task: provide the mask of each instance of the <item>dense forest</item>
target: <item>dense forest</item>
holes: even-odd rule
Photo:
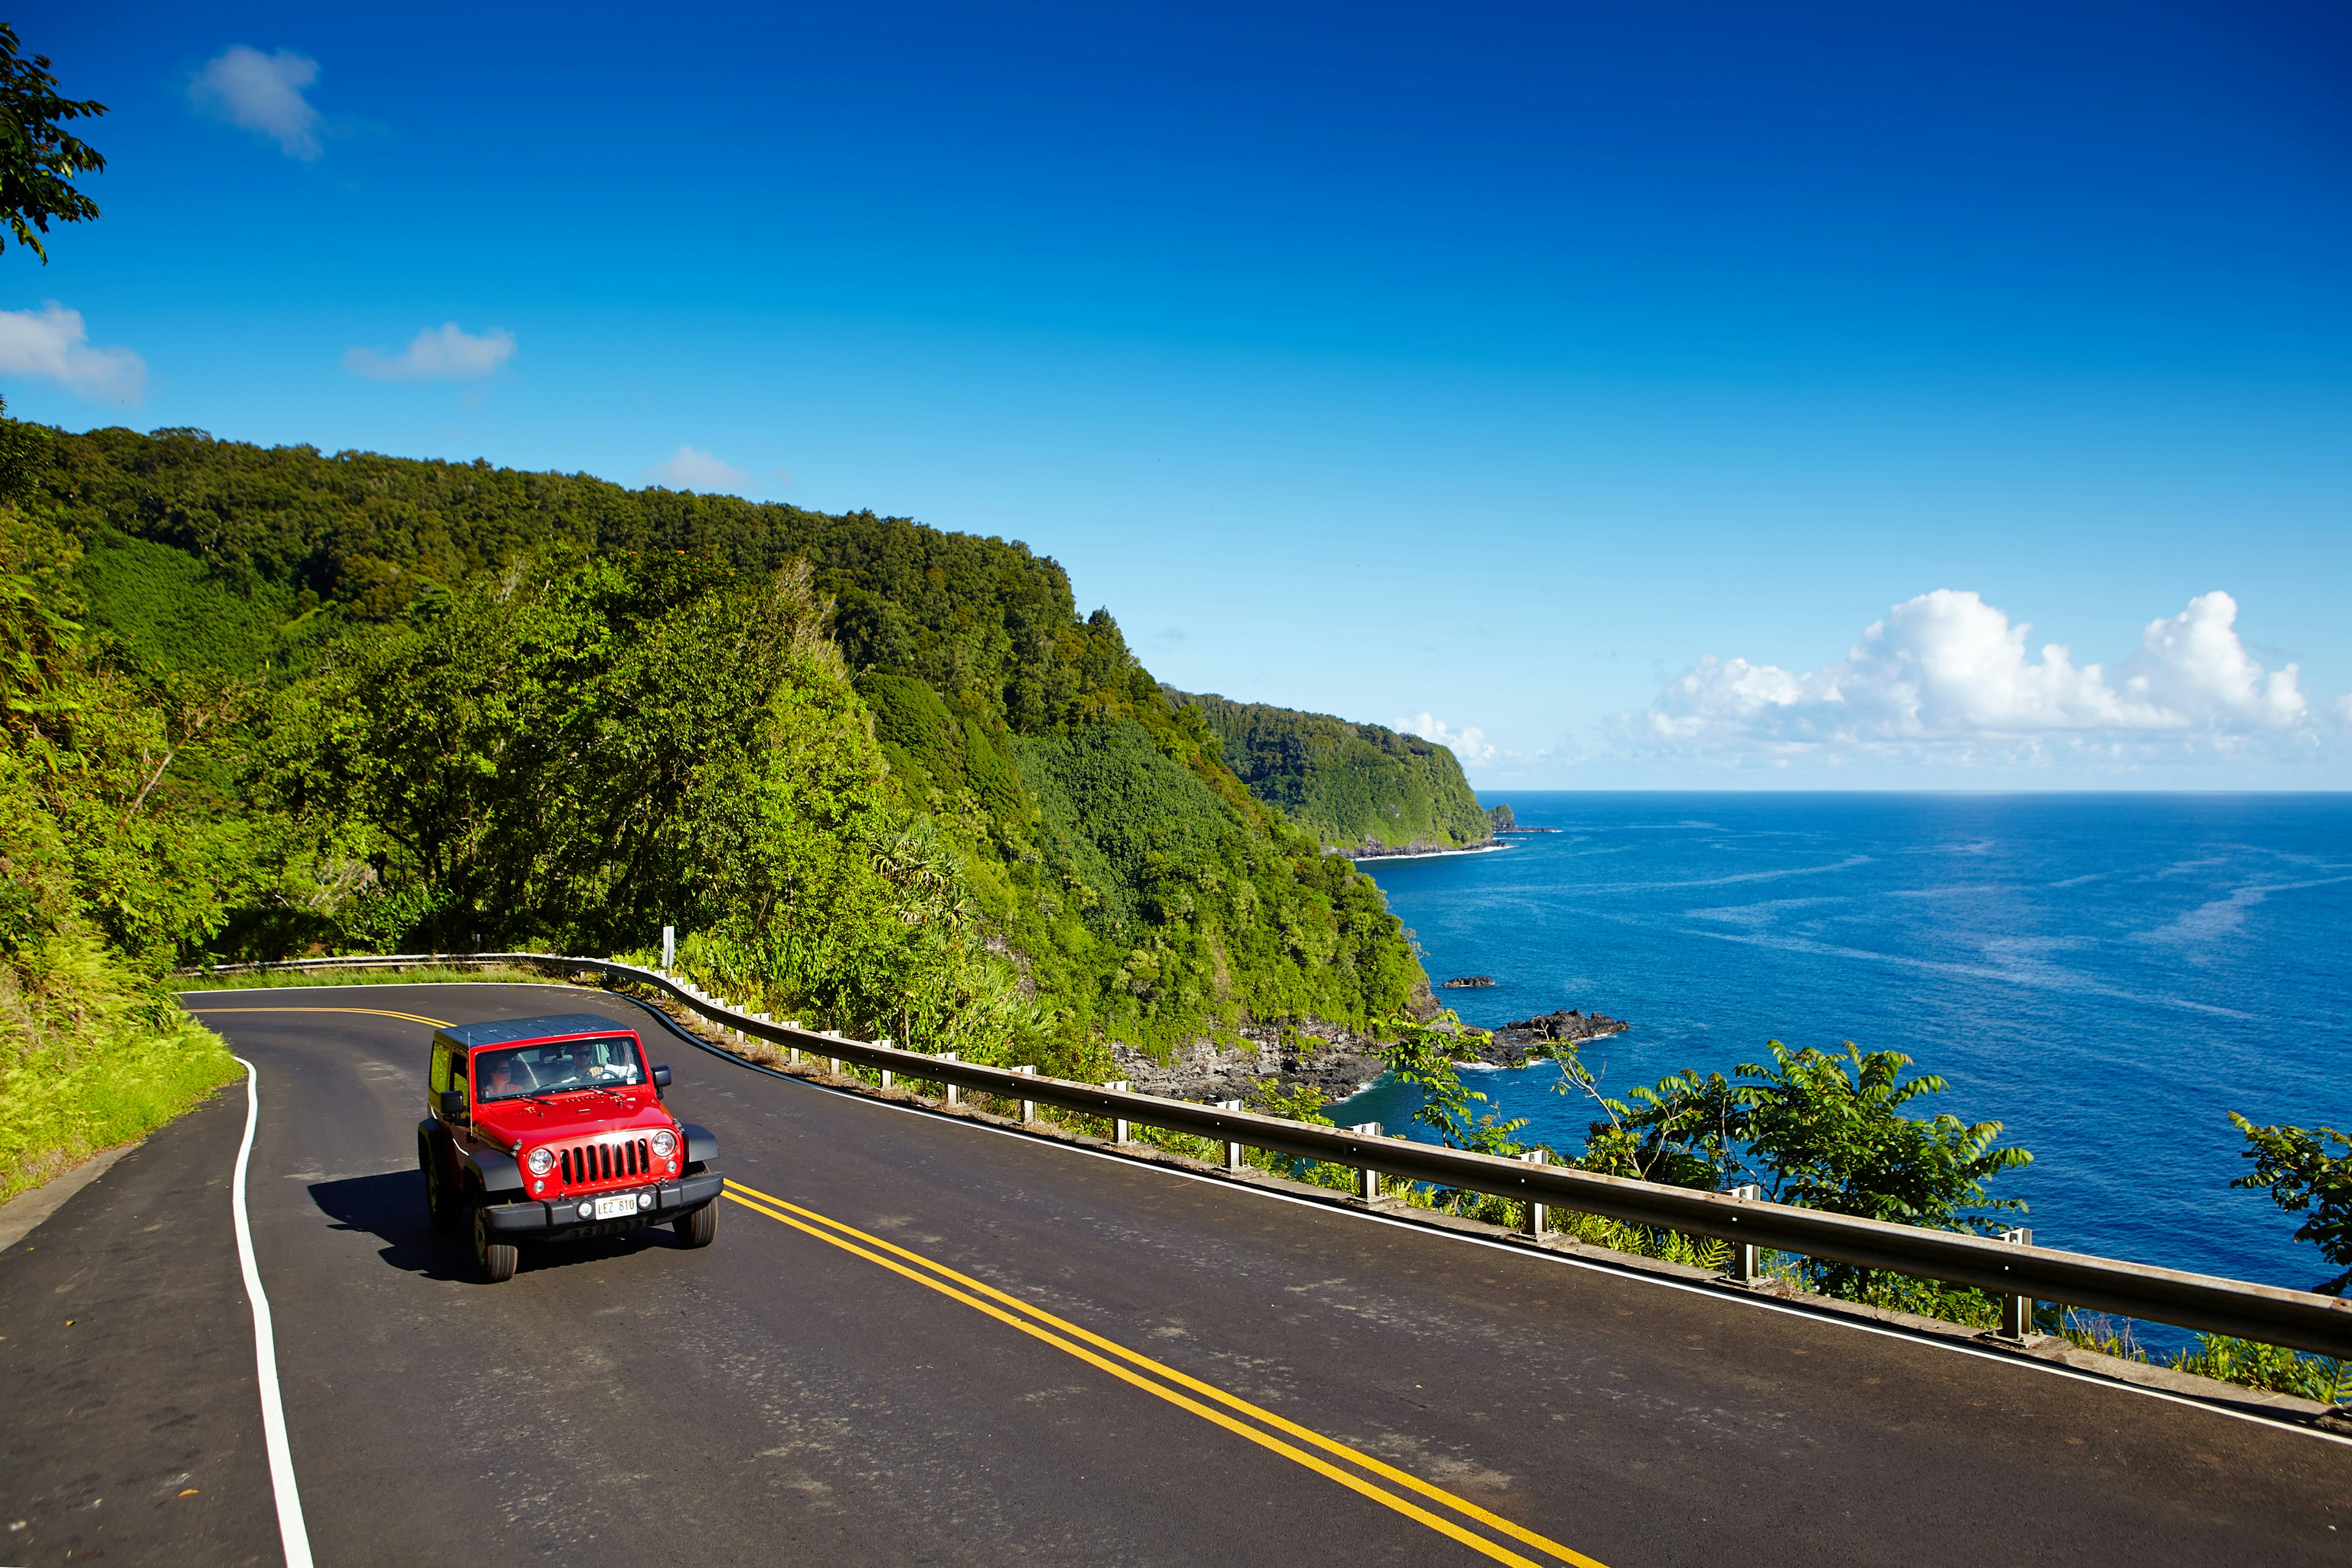
[[[1480,806],[1451,750],[1418,737],[1324,715],[1171,690],[1168,698],[1176,705],[1196,708],[1220,742],[1224,760],[1259,799],[1276,806],[1328,847],[1340,848],[1450,848],[1484,841],[1490,836],[1489,814]]]
[[[1244,786],[1200,711],[1170,700],[1103,611],[1081,617],[1062,569],[1017,543],[942,532],[907,521],[620,487],[589,478],[216,441],[197,431],[68,433],[12,422],[19,531],[41,562],[23,595],[76,629],[102,679],[154,716],[138,813],[181,812],[204,830],[173,838],[181,907],[172,919],[134,919],[128,879],[85,890],[139,965],[341,951],[539,945],[604,952],[643,949],[665,922],[688,931],[688,958],[804,1019],[1086,1070],[1113,1040],[1154,1049],[1254,1021],[1317,1018],[1361,1026],[1426,1006],[1425,979],[1375,886]]]

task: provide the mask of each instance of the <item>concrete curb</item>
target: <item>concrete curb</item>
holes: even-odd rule
[[[101,1151],[78,1165],[0,1205],[0,1253],[17,1245],[67,1202],[124,1155],[140,1146],[142,1140]]]

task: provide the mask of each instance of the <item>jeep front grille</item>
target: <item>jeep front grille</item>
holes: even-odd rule
[[[647,1140],[638,1138],[614,1140],[573,1145],[560,1150],[559,1157],[562,1183],[567,1187],[639,1179],[652,1172],[652,1160]]]

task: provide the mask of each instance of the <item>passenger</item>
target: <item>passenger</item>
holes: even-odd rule
[[[487,1093],[488,1098],[502,1098],[527,1093],[537,1087],[527,1066],[513,1053],[498,1058],[492,1066]]]

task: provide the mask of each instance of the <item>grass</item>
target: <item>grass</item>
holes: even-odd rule
[[[38,972],[0,963],[0,1201],[42,1184],[102,1150],[142,1138],[242,1074],[223,1040],[82,934],[68,931],[44,952]]]
[[[2196,1348],[2176,1352],[2159,1364],[2185,1373],[2330,1405],[2352,1399],[2352,1366],[2342,1360],[2220,1334],[2199,1334]],[[2036,1312],[2040,1326],[2084,1348],[2128,1361],[2152,1363],[2147,1350],[2138,1342],[2132,1320],[2045,1306]]]

